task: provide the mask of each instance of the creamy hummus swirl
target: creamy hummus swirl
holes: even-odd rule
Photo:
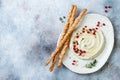
[[[92,29],[84,28],[80,28],[76,30],[73,34],[71,38],[70,44],[70,48],[75,55],[76,55],[81,59],[92,59],[99,55],[99,53],[103,50],[105,42],[104,37],[104,36],[101,30],[97,29],[95,31],[95,27],[92,31]]]

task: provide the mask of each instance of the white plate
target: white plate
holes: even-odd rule
[[[77,26],[78,28],[78,26],[81,27],[87,25],[88,27],[95,26],[97,25],[95,24],[99,21],[106,24],[106,26],[100,28],[102,31],[104,35],[105,39],[105,45],[104,49],[100,55],[95,58],[97,61],[97,62],[96,66],[95,66],[91,68],[86,68],[85,65],[93,61],[94,60],[82,60],[80,59],[70,51],[69,47],[65,56],[64,55],[63,63],[68,69],[76,73],[82,74],[86,74],[95,72],[99,70],[99,69],[103,67],[103,66],[107,61],[110,55],[114,45],[114,32],[113,27],[110,21],[107,17],[97,14],[88,14],[84,16],[84,17]],[[73,61],[74,60],[78,61],[76,63],[76,65],[72,65]]]

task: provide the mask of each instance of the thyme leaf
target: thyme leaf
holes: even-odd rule
[[[90,63],[85,65],[86,68],[92,68],[96,66],[97,60],[95,59],[94,61],[90,62]]]

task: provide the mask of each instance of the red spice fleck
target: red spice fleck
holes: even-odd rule
[[[112,6],[108,6],[108,8],[112,8]]]
[[[72,65],[75,65],[75,63],[72,63]]]
[[[107,24],[103,23],[103,27],[104,26]]]
[[[106,13],[108,13],[108,10],[103,11]]]
[[[73,60],[73,62],[76,62],[76,60]]]
[[[76,36],[76,38],[79,38],[79,36]]]
[[[109,6],[105,6],[106,10],[108,7]]]

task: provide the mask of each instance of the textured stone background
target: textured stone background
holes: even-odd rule
[[[120,49],[120,5],[120,0],[0,0],[0,80],[120,80]],[[111,55],[107,63],[102,69],[97,72],[92,74],[84,75],[76,74],[70,71],[65,67],[63,65],[60,69],[56,69],[51,73],[49,72],[48,67],[45,67],[44,64],[50,54],[54,49],[57,41],[57,39],[62,29],[64,24],[59,21],[59,17],[64,16],[66,16],[71,4],[75,4],[79,7],[79,11],[84,7],[88,8],[88,13],[96,13],[104,15],[108,17],[112,22],[114,27],[115,33],[115,45]],[[107,5],[111,5],[113,9],[110,9],[108,13],[104,13],[104,6]]]

